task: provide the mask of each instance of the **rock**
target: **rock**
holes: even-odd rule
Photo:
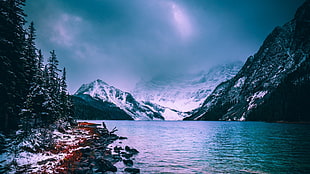
[[[66,133],[66,131],[64,127],[62,126],[60,126],[57,128],[60,133]]]
[[[97,164],[98,170],[95,172],[104,172],[108,171],[115,172],[117,171],[117,169],[110,161],[103,159],[99,160],[98,159]]]
[[[92,172],[91,168],[89,167],[83,167],[80,169],[81,173],[82,174],[91,174]]]
[[[119,139],[120,140],[128,139],[129,138],[120,136]]]
[[[108,150],[105,150],[104,154],[107,155],[112,155],[112,153],[110,149],[106,149]]]
[[[87,162],[81,162],[80,165],[82,167],[88,167],[89,165],[89,163]]]
[[[125,146],[125,151],[129,152],[130,151],[130,147],[129,146]]]
[[[130,150],[130,153],[134,154],[138,154],[139,152],[139,151],[133,148]]]
[[[75,161],[71,164],[73,164],[73,166],[80,166],[81,163],[79,161]]]
[[[125,170],[123,171],[133,174],[140,173],[140,169],[134,168],[125,168]]]
[[[127,166],[133,166],[133,161],[131,160],[123,160],[123,163]]]
[[[115,159],[113,161],[117,162],[122,160],[121,156],[119,155],[113,155],[113,159]]]
[[[72,171],[71,172],[75,174],[91,174],[92,172],[92,170],[88,167],[84,167],[82,168],[72,169]]]
[[[126,151],[132,154],[138,154],[139,152],[139,151],[133,148],[128,147],[130,146],[125,146],[125,151]]]
[[[120,138],[116,135],[115,134],[111,134],[109,137],[110,140],[114,141]]]
[[[37,162],[38,165],[42,165],[47,163],[51,161],[57,161],[57,160],[53,158],[51,158]]]
[[[89,153],[93,150],[92,149],[91,150],[88,146],[87,148],[81,148],[79,151],[82,153]]]
[[[120,153],[121,149],[122,150],[124,149],[120,146],[115,146],[114,149],[115,154],[116,153]]]
[[[128,159],[130,158],[134,155],[130,153],[125,153],[121,155],[123,156],[121,157],[126,157],[124,158]]]

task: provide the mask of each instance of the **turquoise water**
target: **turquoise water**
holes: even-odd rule
[[[141,151],[135,158],[133,167],[140,168],[142,173],[237,173],[310,173],[310,125],[296,124],[287,124],[256,122],[200,122],[188,121],[184,122],[180,121],[104,121],[110,130],[116,126],[118,129],[117,135],[128,137],[128,140],[119,140],[114,143],[123,146],[128,145]],[[120,174],[124,166],[120,163],[115,165],[120,168]]]

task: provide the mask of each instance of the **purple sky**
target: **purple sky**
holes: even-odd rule
[[[55,49],[61,65],[67,67],[69,90],[73,94],[83,83],[87,83],[99,78],[114,86],[126,91],[130,91],[141,78],[147,79],[159,75],[185,73],[206,70],[216,64],[238,60],[245,61],[247,57],[254,54],[258,49],[268,34],[278,25],[282,25],[292,19],[297,8],[305,1],[303,0],[206,0],[132,0],[128,1],[118,0],[92,0],[88,1],[80,0],[55,0],[49,1],[43,0],[27,1],[26,10],[28,21],[34,21],[37,31],[37,46],[42,49],[47,59],[50,50]]]

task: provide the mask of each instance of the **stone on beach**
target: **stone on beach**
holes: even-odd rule
[[[123,163],[127,166],[133,166],[133,161],[131,160],[123,160]]]
[[[140,169],[134,168],[125,168],[125,170],[123,171],[133,174],[140,173]]]

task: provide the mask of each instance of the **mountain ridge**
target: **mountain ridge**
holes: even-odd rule
[[[87,84],[83,84],[77,91],[73,96],[78,97],[85,100],[86,101],[91,102],[92,100],[96,100],[102,102],[109,103],[111,106],[116,107],[124,112],[133,119],[136,120],[149,120],[160,119],[160,120],[164,119],[159,113],[155,112],[147,106],[140,103],[136,101],[130,93],[121,91],[120,89],[114,87],[109,85],[105,82],[99,79]]]
[[[269,34],[256,54],[249,57],[244,65],[234,78],[220,84],[204,102],[201,108],[196,109],[192,115],[184,120],[237,120],[242,121],[247,120],[272,121],[289,119],[279,116],[275,117],[275,112],[281,112],[280,109],[288,109],[284,107],[280,107],[268,108],[269,117],[261,116],[254,112],[268,113],[262,111],[261,106],[265,105],[275,93],[279,90],[279,86],[283,86],[290,74],[294,74],[301,67],[305,67],[304,73],[307,74],[309,60],[310,40],[310,28],[309,24],[310,18],[310,1],[308,0],[296,11],[294,19],[285,24],[281,27],[277,27]],[[304,77],[306,87],[308,83],[308,77]],[[281,101],[285,99],[279,96],[277,100]],[[301,99],[304,101],[306,100],[301,95]],[[307,97],[310,93],[305,93]],[[283,95],[288,97],[288,94]],[[293,115],[289,117],[295,117]],[[305,116],[304,118],[309,119]]]
[[[131,93],[138,101],[145,102],[149,102],[157,104],[175,110],[182,112],[187,112],[199,107],[207,97],[214,89],[217,85],[223,81],[227,80],[231,78],[239,71],[243,64],[244,63],[240,61],[236,61],[215,66],[205,72],[201,72],[190,74],[168,76],[157,78],[152,78],[151,80],[138,82],[135,88]]]
[[[128,92],[125,92],[108,84],[102,80],[98,79],[87,84],[83,84],[72,97],[77,105],[76,112],[79,112],[79,118],[86,119],[86,118],[107,119],[113,119],[113,112],[116,119],[152,120],[183,120],[184,118],[189,116],[189,111],[199,106],[202,102],[212,90],[216,84],[235,75],[241,66],[242,62],[234,62],[228,64],[220,65],[212,68],[207,72],[202,72],[185,76],[165,76],[164,79],[156,80],[152,81],[152,83],[144,83],[151,86],[148,86],[136,89],[136,92],[138,90],[148,97],[159,96],[161,100],[168,101],[175,101],[180,100],[180,105],[185,110],[179,110],[179,108],[174,108],[166,102],[158,102],[151,100],[147,100],[143,97],[139,100],[137,96]],[[184,107],[186,102],[196,104],[188,109]],[[149,92],[155,88],[155,93]],[[162,90],[171,88],[175,90]],[[93,112],[100,116],[96,116],[91,112]],[[159,92],[165,95],[160,96]],[[186,94],[184,98],[183,92]],[[176,89],[175,86],[179,86]]]

